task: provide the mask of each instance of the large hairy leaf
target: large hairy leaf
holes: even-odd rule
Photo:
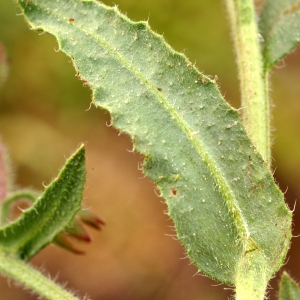
[[[178,236],[191,259],[202,272],[222,282],[234,283],[240,266],[245,267],[245,262],[250,256],[260,264],[269,278],[281,265],[289,245],[291,214],[284,202],[283,197],[260,156],[253,147],[240,123],[237,111],[231,108],[223,99],[215,82],[202,74],[181,54],[176,52],[166,44],[162,37],[152,32],[146,22],[133,23],[116,8],[110,8],[95,1],[65,0],[36,0],[18,1],[28,21],[33,28],[51,33],[57,38],[60,50],[66,53],[72,60],[78,74],[92,89],[94,104],[108,110],[111,114],[112,122],[120,131],[128,134],[132,137],[135,149],[145,155],[144,171],[158,186],[169,207],[169,214],[174,221]]]
[[[82,193],[85,181],[85,153],[84,146],[81,146],[67,161],[65,166],[58,175],[45,189],[44,193],[35,201],[31,207],[27,210],[15,221],[5,226],[0,229],[0,249],[5,252],[14,253],[24,259],[29,259],[41,249],[52,241],[70,222],[76,213],[81,208]]]
[[[273,66],[281,59],[292,51],[300,41],[300,0],[266,0],[260,17],[259,27],[263,38],[263,53],[265,61],[265,66],[267,70]]]
[[[300,289],[298,284],[285,272],[284,272],[281,278],[279,296],[279,300],[296,300],[300,299]]]

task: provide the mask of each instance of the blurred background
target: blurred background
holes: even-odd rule
[[[167,207],[156,194],[154,184],[137,169],[143,158],[138,154],[129,152],[132,148],[132,143],[126,135],[119,135],[115,129],[106,125],[110,123],[110,116],[105,110],[90,108],[91,92],[76,76],[70,60],[63,54],[55,51],[58,47],[54,38],[49,35],[31,31],[12,0],[2,0],[0,4],[0,40],[7,55],[9,67],[7,78],[0,91],[0,134],[9,151],[13,165],[16,186],[33,188],[39,190],[55,176],[67,157],[84,141],[87,146],[87,180],[83,201],[108,223],[101,233],[90,230],[94,242],[87,246],[76,242],[76,247],[86,251],[85,255],[77,256],[50,244],[31,260],[32,264],[78,293],[81,297],[88,295],[94,300],[217,300],[228,299],[233,295],[231,287],[219,284],[198,274],[196,269],[185,256],[184,250],[178,241],[170,236],[174,234],[172,222],[165,213]],[[153,0],[149,1],[131,0],[103,1],[110,6],[115,4],[133,20],[149,20],[151,27],[164,36],[171,46],[184,53],[207,75],[217,76],[222,93],[232,106],[239,108],[239,91],[234,56],[223,1],[219,0]],[[275,176],[281,189],[286,192],[286,199],[291,209],[300,197],[300,83],[300,48],[276,67],[272,73],[271,90],[273,105],[273,151]],[[38,299],[35,295],[23,290],[11,281],[0,277],[0,300]],[[294,278],[300,280],[300,238],[293,238],[287,261],[283,269],[291,273]],[[293,235],[300,234],[300,203],[295,207]],[[271,282],[270,299],[277,299],[278,282],[281,271]]]

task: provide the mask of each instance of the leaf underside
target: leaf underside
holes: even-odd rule
[[[300,41],[300,0],[266,0],[262,12],[261,11],[259,26],[260,32],[263,38],[263,54],[265,61],[265,67],[267,71],[280,60],[294,49]]]
[[[176,52],[166,44],[163,38],[150,30],[147,22],[133,22],[119,12],[117,8],[110,8],[96,1],[64,0],[36,0],[26,1],[18,0],[27,20],[34,29],[45,31],[52,34],[57,38],[60,50],[70,56],[80,78],[92,88],[94,105],[107,109],[110,113],[113,125],[121,131],[130,135],[136,150],[145,155],[143,170],[157,185],[168,205],[169,214],[174,221],[178,237],[184,245],[190,258],[201,271],[209,276],[222,282],[234,283],[236,270],[240,259],[244,259],[246,254],[259,252],[270,276],[281,266],[289,245],[291,214],[284,202],[282,193],[278,189],[260,156],[253,147],[240,123],[238,113],[225,102],[214,81],[200,73],[183,55]]]
[[[281,278],[279,296],[279,300],[299,300],[300,298],[300,288],[298,284],[285,272],[284,272]]]
[[[67,160],[65,167],[61,170],[59,174],[45,189],[44,193],[34,202],[32,206],[28,209],[15,221],[5,226],[0,229],[0,250],[17,254],[20,258],[28,260],[49,243],[68,225],[80,208],[80,204],[82,199],[82,193],[85,181],[85,151],[83,145]]]

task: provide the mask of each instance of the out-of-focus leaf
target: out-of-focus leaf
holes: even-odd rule
[[[266,0],[263,9],[261,13],[259,25],[260,31],[263,38],[263,54],[265,62],[265,66],[266,70],[270,69],[273,66],[281,59],[292,51],[300,41],[300,0]]]
[[[35,201],[31,207],[27,210],[15,221],[1,228],[0,233],[0,246],[1,250],[16,254],[23,259],[29,259],[41,249],[51,242],[71,221],[80,207],[85,179],[85,152],[83,144],[67,161],[65,167],[61,170],[59,174],[45,189],[43,194]]]
[[[91,236],[88,233],[80,222],[78,216],[78,214],[67,227],[66,227],[64,232],[77,239],[86,242],[91,242],[92,240]]]
[[[83,223],[84,223],[98,230],[102,230],[100,229],[106,224],[104,220],[97,215],[92,211],[86,208],[82,208],[77,214],[77,215]]]
[[[280,300],[299,300],[300,298],[300,289],[298,284],[285,272],[282,275],[280,284],[279,299]]]
[[[3,45],[0,42],[0,89],[7,76],[8,71],[8,67],[7,60]]]
[[[282,195],[260,156],[254,148],[240,123],[237,111],[233,109],[224,101],[215,82],[202,74],[187,60],[185,56],[174,51],[161,37],[150,30],[147,22],[134,23],[119,12],[117,8],[110,8],[96,1],[74,0],[36,0],[26,1],[18,0],[24,15],[33,28],[51,33],[57,38],[60,50],[64,52],[71,58],[79,76],[91,87],[95,105],[105,108],[111,113],[112,123],[120,130],[129,134],[133,139],[135,149],[145,155],[143,170],[158,186],[169,207],[169,214],[174,221],[178,236],[184,245],[189,256],[202,272],[222,282],[235,283],[237,275],[251,267],[250,260],[263,271],[264,280],[269,278],[282,264],[289,246],[290,237],[291,213],[286,207]]]
[[[70,240],[68,235],[64,232],[61,232],[54,240],[53,242],[58,246],[75,254],[82,255],[80,254],[84,254],[84,251],[80,250],[75,246],[73,244]]]

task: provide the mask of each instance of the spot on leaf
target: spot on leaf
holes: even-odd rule
[[[176,196],[178,192],[176,188],[173,188],[170,190],[171,196]]]

